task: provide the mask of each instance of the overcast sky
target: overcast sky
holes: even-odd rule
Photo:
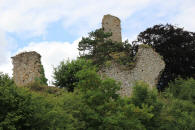
[[[46,76],[51,82],[53,67],[58,66],[61,60],[74,59],[78,56],[77,45],[82,36],[87,36],[88,32],[89,32],[101,27],[101,22],[103,15],[108,14],[115,15],[121,19],[122,35],[123,40],[129,39],[130,41],[134,40],[139,32],[144,31],[146,28],[151,27],[156,24],[164,24],[168,23],[182,27],[186,30],[191,31],[195,31],[195,0],[0,0],[0,71],[7,73],[12,77],[12,65],[10,57],[13,56],[22,51],[36,51],[42,55],[42,62],[45,69]]]

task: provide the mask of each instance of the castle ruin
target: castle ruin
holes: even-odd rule
[[[116,42],[122,42],[121,29],[120,19],[114,16],[107,14],[109,15],[104,15],[103,19],[102,20],[102,28],[103,28],[105,32],[111,32],[112,34],[113,35],[109,38],[113,41]]]
[[[101,76],[104,77],[110,77],[121,83],[121,87],[119,91],[119,94],[123,96],[130,96],[132,91],[132,87],[134,86],[137,81],[143,81],[146,83],[152,88],[156,86],[160,77],[161,73],[164,69],[165,67],[165,63],[162,59],[160,55],[154,51],[151,47],[139,46],[139,48],[136,57],[135,66],[131,69],[127,70],[127,68],[122,65],[116,64],[118,63],[112,63],[111,66],[103,68],[100,72]]]
[[[102,77],[106,76],[114,79],[122,83],[120,91],[119,90],[120,95],[125,96],[130,96],[132,91],[132,86],[138,81],[143,81],[147,83],[152,87],[156,86],[161,73],[165,67],[165,63],[162,59],[160,55],[154,51],[151,47],[142,45],[140,45],[136,56],[136,60],[134,68],[130,69],[124,69],[124,66],[114,63],[109,67],[102,68],[99,72]],[[14,69],[13,67],[13,77],[15,82],[17,86],[24,86],[29,84],[35,81],[35,79],[40,77],[41,75],[41,71],[42,67],[40,58],[41,58],[40,54],[37,53],[33,51],[31,52],[24,52],[12,57]],[[103,28],[105,32],[112,32],[111,40],[117,42],[122,42],[120,19],[114,16],[110,15],[106,15],[103,17],[102,24],[102,28]]]
[[[128,70],[123,68],[125,67],[116,63],[112,63],[110,67],[104,68],[100,70],[100,74],[102,77],[106,76],[114,79],[117,81],[121,82],[121,88],[119,92],[121,96],[130,96],[132,91],[132,86],[138,81],[142,81],[146,82],[151,87],[157,86],[158,80],[161,74],[165,67],[165,63],[159,54],[152,49],[151,47],[144,45],[140,45],[136,56],[136,60],[134,68]],[[120,19],[114,16],[110,15],[106,15],[103,17],[102,24],[102,28],[103,28],[105,32],[112,32],[111,40],[114,41],[118,42],[122,42],[121,33]]]
[[[24,52],[17,55],[13,57],[11,57],[12,59],[13,67],[14,65],[13,72],[13,76],[14,82],[15,82],[17,86],[25,86],[29,84],[34,82],[37,77],[38,79],[41,75],[41,71],[42,67],[40,57],[41,59],[41,55],[34,51],[30,52]]]

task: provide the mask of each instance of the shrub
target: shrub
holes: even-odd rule
[[[75,87],[76,87],[76,83],[78,82],[78,78],[76,76],[77,72],[78,72],[83,69],[86,68],[92,68],[92,65],[90,61],[82,59],[78,59],[76,60],[64,62],[61,62],[59,66],[55,68],[54,69],[54,80],[55,80],[53,84],[58,87],[62,88],[66,88],[69,92],[73,92]]]
[[[185,80],[181,78],[176,79],[173,83],[172,81],[169,85],[169,88],[167,90],[168,93],[170,93],[176,98],[184,100],[190,101],[194,103],[195,103],[195,80],[192,78],[188,78],[190,79]]]
[[[181,130],[185,129],[187,130],[191,130],[195,129],[195,106],[191,101],[183,100],[176,98],[171,94],[169,93],[164,94],[166,95],[164,99],[163,97],[163,108],[159,116],[159,123],[160,125],[159,129],[166,130],[172,129],[177,130]]]
[[[163,104],[161,100],[159,99],[158,94],[156,89],[154,87],[153,89],[149,88],[149,85],[143,82],[137,82],[133,88],[132,96],[130,100],[134,105],[139,107],[140,108],[144,109],[145,107],[150,109],[149,113],[152,114],[152,117],[148,119],[143,118],[142,121],[142,122],[147,129],[158,129],[159,125],[160,127],[159,120],[159,116],[161,111],[163,107]]]
[[[14,84],[14,81],[6,74],[2,74],[4,73],[0,72],[0,86],[9,86]]]
[[[59,98],[54,98],[54,96],[50,96],[48,95],[47,97],[41,96],[38,93],[32,92],[27,91],[27,89],[20,87],[16,87],[7,75],[5,75],[1,74],[0,79],[0,129],[9,129],[13,130],[18,129],[29,129],[27,130],[36,129],[41,129],[39,130],[48,129],[72,129],[73,127],[71,126],[73,121],[72,116],[67,113],[60,108]]]
[[[142,130],[140,129],[145,129],[145,127],[142,123],[141,120],[149,120],[154,115],[150,113],[151,109],[150,107],[144,106],[140,108],[131,103],[126,102],[125,99],[121,98],[117,93],[120,87],[119,83],[118,83],[112,79],[108,78],[102,80],[93,69],[85,69],[76,74],[79,79],[77,90],[76,88],[74,92],[81,96],[80,97],[81,102],[80,107],[76,110],[80,112],[74,116],[79,117],[78,120],[83,121],[83,129],[95,129],[99,130],[106,129],[137,129]]]
[[[33,99],[29,92],[22,90],[22,88],[18,89],[14,84],[10,85],[2,85],[1,83],[0,88],[0,128],[3,129],[22,129],[41,128],[47,128],[46,124],[50,122],[48,122],[44,119],[46,118],[44,114],[45,113],[47,113],[49,108],[50,108],[50,105],[49,105],[39,98],[35,98]],[[47,110],[46,108],[47,105]]]

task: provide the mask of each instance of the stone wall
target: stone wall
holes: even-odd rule
[[[35,78],[39,78],[41,76],[40,71],[41,73],[41,59],[40,61],[41,55],[34,51],[30,52],[24,52],[17,55],[13,57],[12,58],[12,62],[14,67],[13,70],[13,77],[15,82],[17,86],[24,86],[29,84],[35,81]]]
[[[110,65],[112,66],[105,68],[103,68],[100,72],[101,76],[104,77],[104,76],[113,78],[114,79],[117,81],[121,82],[121,88],[119,92],[121,96],[130,96],[132,91],[132,87],[136,82],[137,81],[143,81],[150,85],[152,89],[152,87],[156,86],[157,83],[161,73],[163,70],[165,66],[165,64],[160,55],[153,50],[152,48],[145,46],[142,45],[141,47],[140,45],[136,56],[136,63],[134,68],[130,70],[127,70],[127,68],[121,65],[114,63]]]
[[[120,42],[122,42],[121,31],[120,19],[114,16],[107,14],[109,15],[104,15],[103,19],[102,20],[102,28],[103,28],[105,32],[112,32],[112,36],[109,38],[113,41]]]

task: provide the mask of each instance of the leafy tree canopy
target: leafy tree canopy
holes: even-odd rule
[[[75,74],[78,79],[74,93],[69,93],[64,91],[60,91],[60,94],[55,93],[51,93],[51,91],[43,91],[39,89],[32,89],[17,87],[14,84],[11,78],[4,74],[0,74],[0,129],[56,129],[62,129],[73,130],[82,129],[80,130],[91,129],[99,130],[110,129],[114,130],[123,129],[143,130],[147,129],[156,130],[156,129],[163,130],[171,130],[169,129],[180,130],[187,129],[191,130],[195,129],[195,116],[194,91],[194,79],[190,79],[186,80],[182,79],[178,79],[174,82],[170,83],[169,89],[159,95],[155,89],[149,89],[149,86],[141,82],[136,84],[133,89],[133,93],[131,97],[120,97],[117,92],[119,89],[120,84],[112,79],[107,78],[103,80],[101,79],[94,69],[89,68],[85,68]]]
[[[82,59],[79,59],[70,61],[62,62],[61,61],[60,65],[55,68],[54,69],[54,80],[55,80],[53,84],[58,87],[62,88],[66,88],[69,92],[73,92],[74,90],[74,88],[79,80],[78,79],[76,76],[77,72],[78,72],[83,69],[86,68],[91,68],[93,67],[91,61]]]
[[[8,77],[8,75],[0,73],[0,129],[10,130],[23,129],[29,129],[27,130],[36,129],[47,129],[66,128],[61,125],[65,126],[64,123],[66,124],[68,116],[68,114],[64,113],[55,105],[58,103],[54,103],[50,97],[47,97],[48,99],[35,93],[31,93],[31,92],[24,88],[15,86],[15,85],[11,78]]]
[[[88,37],[83,37],[81,41],[79,42],[79,46],[78,50],[80,51],[80,56],[83,57],[93,60],[94,64],[98,65],[102,65],[105,61],[113,60],[123,64],[128,65],[128,63],[132,62],[135,54],[135,51],[134,51],[136,47],[138,46],[129,44],[128,41],[122,42],[123,43],[114,42],[108,38],[112,35],[112,33],[106,32],[105,33],[103,29],[97,29],[96,31],[90,32]]]
[[[186,31],[182,28],[177,27],[169,24],[164,25],[160,24],[161,25],[156,25],[152,27],[147,29],[139,34],[136,41],[133,42],[136,43],[142,43],[147,44],[151,46],[161,55],[162,55],[166,64],[165,69],[163,72],[161,77],[159,83],[160,88],[162,89],[166,86],[168,86],[168,82],[172,81],[179,76],[183,78],[191,77],[195,78],[195,33],[193,32]]]

